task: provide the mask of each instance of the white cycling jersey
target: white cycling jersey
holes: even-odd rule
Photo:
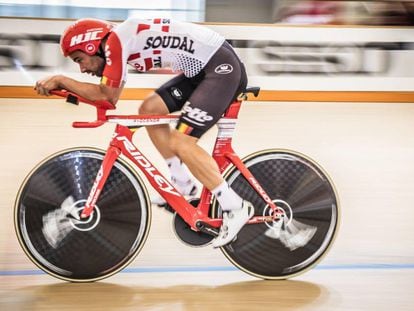
[[[158,19],[146,20],[131,18],[115,27],[109,36],[105,46],[106,64],[103,73],[101,83],[114,87],[119,87],[127,78],[127,63],[142,73],[154,68],[169,68],[175,71],[181,71],[188,77],[193,77],[201,71],[225,40],[222,36],[208,28],[195,24],[173,21],[169,19]]]

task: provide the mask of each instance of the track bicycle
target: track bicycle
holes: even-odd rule
[[[115,131],[106,151],[93,148],[76,148],[64,150],[47,157],[30,172],[21,185],[16,199],[14,217],[16,233],[24,252],[40,269],[57,278],[73,282],[87,282],[100,280],[115,274],[131,263],[141,250],[147,238],[151,220],[151,207],[148,192],[141,176],[145,177],[151,185],[165,200],[173,213],[173,226],[177,237],[190,246],[207,246],[218,234],[222,221],[222,213],[218,203],[206,188],[201,189],[200,198],[187,201],[160,172],[132,141],[133,135],[138,128],[155,125],[177,123],[178,115],[109,115],[108,111],[114,110],[115,106],[105,101],[93,102],[65,90],[54,90],[53,94],[66,98],[67,102],[75,104],[85,103],[96,107],[96,120],[91,122],[73,122],[73,128],[96,128],[108,122],[116,124]],[[220,248],[228,260],[242,271],[259,278],[268,279],[285,279],[302,273],[314,267],[328,251],[335,237],[339,222],[339,205],[335,188],[330,178],[316,162],[297,152],[281,149],[261,150],[240,159],[232,148],[232,139],[241,105],[250,92],[257,98],[260,88],[246,88],[243,94],[231,104],[217,124],[218,130],[212,154],[227,182],[242,198],[251,202],[255,210],[254,215],[238,234],[234,241]]]

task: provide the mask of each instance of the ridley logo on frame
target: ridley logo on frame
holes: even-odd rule
[[[128,151],[137,162],[139,166],[143,168],[153,179],[162,191],[167,192],[176,196],[181,196],[181,194],[177,192],[174,188],[164,177],[159,174],[157,170],[136,148],[125,136],[117,136],[116,139],[122,142],[127,151]]]

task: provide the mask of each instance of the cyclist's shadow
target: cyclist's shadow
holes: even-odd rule
[[[71,310],[137,310],[141,309],[172,310],[210,310],[214,309],[255,310],[290,310],[317,303],[319,305],[330,297],[329,291],[322,286],[308,282],[292,280],[280,281],[267,281],[259,280],[234,283],[220,286],[184,285],[168,286],[164,287],[158,286],[152,286],[121,285],[103,282],[89,283],[59,283],[48,285],[30,286],[9,293],[15,298],[6,300],[5,310],[58,310],[64,308]]]

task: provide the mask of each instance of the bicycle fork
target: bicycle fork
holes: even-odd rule
[[[119,135],[119,129],[117,124],[116,130],[111,141],[109,146],[106,152],[103,160],[92,187],[84,207],[81,214],[81,218],[86,218],[90,216],[93,211],[105,184],[109,176],[113,166],[115,162],[118,158],[122,152],[122,150],[118,143],[119,139],[118,137],[124,137]],[[123,133],[126,134],[129,132],[129,137],[132,137],[131,131],[128,129]]]
[[[85,218],[89,217],[92,213],[94,209],[95,205],[99,198],[101,192],[104,186],[114,164],[117,159],[121,153],[121,151],[118,147],[110,146],[107,150],[104,158],[100,168],[98,172],[91,190],[81,214],[81,218]]]

